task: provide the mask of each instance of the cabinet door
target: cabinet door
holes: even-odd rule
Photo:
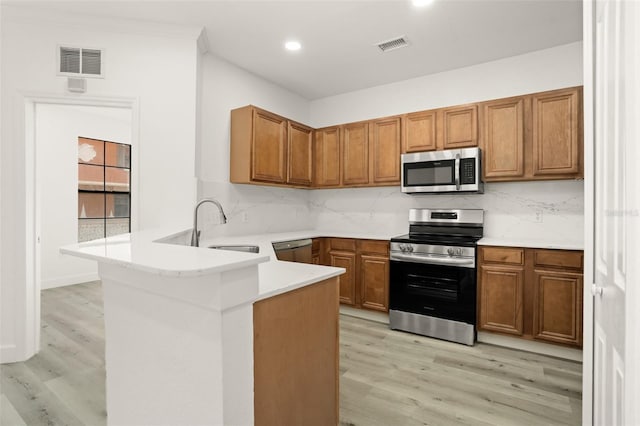
[[[580,175],[580,142],[581,138],[580,127],[580,92],[579,88],[539,94],[532,97],[533,126],[533,176],[560,175]]]
[[[329,254],[330,266],[345,268],[346,272],[338,277],[339,279],[339,287],[340,303],[351,305],[355,305],[356,301],[356,286],[355,275],[356,255],[354,252],[330,251]]]
[[[403,152],[406,153],[436,150],[436,110],[425,111],[408,114],[404,117],[404,131]]]
[[[524,267],[488,266],[483,264],[480,269],[479,286],[479,321],[478,328],[482,330],[495,331],[517,335],[522,335],[524,330],[523,315],[523,305]]]
[[[288,122],[288,174],[287,183],[310,186],[312,178],[312,129],[306,126],[292,122]]]
[[[371,183],[387,183],[400,184],[401,129],[399,116],[388,119],[373,121],[370,124],[371,159]]]
[[[535,339],[581,346],[582,342],[582,297],[583,279],[581,274],[576,274],[553,271],[535,270],[533,313],[533,334]]]
[[[389,277],[389,259],[386,257],[362,254],[360,258],[361,282],[361,307],[386,312],[388,311]]]
[[[451,149],[467,147],[473,147],[478,145],[478,128],[477,105],[468,105],[459,107],[442,109],[442,129],[443,145],[444,149]]]
[[[524,98],[509,99],[485,103],[482,107],[483,115],[482,125],[483,133],[483,154],[484,178],[489,181],[493,178],[523,178],[525,173],[524,164],[524,134],[525,130],[524,119]]]
[[[269,112],[261,110],[255,109],[253,115],[252,161],[252,180],[279,183],[286,183],[286,137],[287,123],[285,119]]]
[[[342,155],[343,185],[354,185],[367,184],[369,181],[369,154],[368,123],[354,123],[343,126]]]
[[[328,186],[340,186],[340,180],[341,157],[340,152],[340,131],[339,127],[332,127],[330,128],[315,130],[315,178],[314,182],[315,186],[323,187]]]

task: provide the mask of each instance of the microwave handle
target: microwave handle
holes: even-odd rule
[[[455,168],[455,180],[456,190],[459,191],[460,189],[460,154],[456,154],[455,161],[454,170]]]

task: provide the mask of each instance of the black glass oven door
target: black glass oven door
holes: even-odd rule
[[[474,324],[476,320],[476,268],[465,268],[452,266],[434,265],[396,261],[391,261],[390,270],[390,308],[396,310],[434,316]]]

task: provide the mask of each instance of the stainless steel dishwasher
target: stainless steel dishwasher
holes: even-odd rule
[[[272,243],[276,256],[278,260],[305,263],[312,263],[312,239],[301,239],[297,240],[285,241]]]

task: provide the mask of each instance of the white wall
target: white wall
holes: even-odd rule
[[[131,144],[132,129],[131,124],[132,113],[131,109],[47,104],[37,104],[36,109],[36,143],[39,167],[40,196],[41,276],[41,285],[43,289],[84,282],[98,279],[97,266],[96,262],[59,254],[59,247],[77,242],[78,232],[77,207],[78,168],[77,137],[85,137],[122,143]],[[132,188],[132,193],[137,194],[137,188]],[[133,154],[136,155],[137,147],[133,147]],[[133,173],[137,173],[134,164]]]
[[[484,195],[453,196],[445,195],[409,196],[401,194],[397,187],[362,189],[313,191],[310,200],[318,228],[351,230],[355,232],[369,232],[377,230],[383,233],[407,232],[408,208],[448,207],[485,209],[485,235],[492,237],[510,237],[522,239],[543,239],[583,241],[584,210],[583,181],[552,181],[547,182],[499,183],[486,184]],[[312,101],[310,108],[311,125],[318,127],[403,113],[574,86],[582,85],[582,43],[579,42],[487,63]],[[543,211],[543,223],[534,223],[535,210]]]
[[[512,96],[578,85],[582,85],[582,42],[577,42],[522,55],[468,67],[384,85],[312,101],[310,107],[311,126],[320,127],[416,111]]]
[[[201,59],[202,69],[201,114],[200,133],[202,137],[199,149],[201,154],[199,176],[201,180],[199,190],[200,197],[213,197],[221,202],[229,220],[227,224],[219,226],[217,212],[211,205],[204,205],[199,219],[203,229],[203,236],[271,232],[313,228],[313,221],[310,217],[308,201],[310,191],[304,190],[235,184],[229,183],[229,160],[230,110],[251,104],[303,123],[309,123],[309,102],[300,96],[267,81],[210,54],[206,54]]]
[[[139,228],[159,226],[188,226],[195,197],[194,158],[195,153],[197,37],[200,30],[96,19],[77,18],[69,14],[44,13],[27,2],[25,7],[2,5],[1,24],[2,71],[1,80],[2,104],[1,132],[2,138],[1,170],[2,198],[1,286],[2,322],[0,333],[0,359],[4,361],[27,358],[34,343],[23,341],[38,324],[31,323],[35,315],[29,315],[39,304],[34,296],[37,292],[33,270],[28,267],[34,252],[27,208],[32,193],[27,194],[28,170],[24,165],[31,154],[25,140],[25,98],[34,95],[55,96],[72,101],[92,98],[130,100],[134,103],[134,140],[139,140]],[[58,44],[105,48],[105,79],[87,79],[87,93],[80,95],[66,93],[66,78],[56,76],[56,52]]]

